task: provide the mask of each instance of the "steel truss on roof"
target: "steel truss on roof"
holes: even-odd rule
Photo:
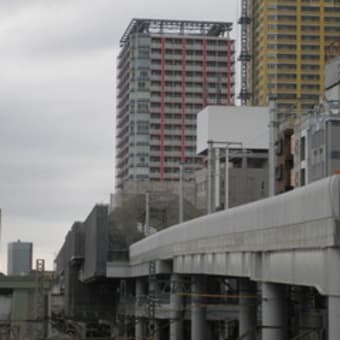
[[[133,18],[123,35],[120,41],[122,47],[128,40],[131,34],[137,33],[156,34],[172,34],[201,35],[219,37],[232,30],[232,23],[224,22],[202,21],[177,20],[159,19],[139,19]]]

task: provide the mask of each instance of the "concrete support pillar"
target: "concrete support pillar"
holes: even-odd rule
[[[206,283],[206,278],[202,276],[194,276],[192,279],[191,316],[191,340],[206,340],[208,335],[207,328],[206,312],[205,299],[201,296],[205,293]]]
[[[224,278],[221,282],[220,294],[223,296],[234,296],[235,292],[238,288],[238,279]],[[234,317],[230,315],[225,321],[221,331],[221,340],[224,340],[231,339],[236,332],[236,321]],[[227,304],[230,303],[232,304],[236,302],[226,302]]]
[[[143,340],[144,338],[144,327],[145,325],[143,319],[139,318],[136,319],[135,332],[135,339],[138,340]]]
[[[155,327],[154,340],[162,340],[161,338],[161,334],[160,325],[159,321],[156,320]]]
[[[149,311],[148,330],[147,334],[154,340],[161,340],[160,337],[160,326],[155,314],[155,307],[156,309],[155,301],[158,294],[158,288],[156,276],[148,281],[149,285],[148,290],[148,297],[152,299],[154,301],[149,301]],[[150,315],[150,312],[152,312],[153,315]]]
[[[227,320],[224,324],[224,331],[222,335],[222,340],[229,339],[230,333],[230,322],[228,321]]]
[[[328,340],[337,340],[339,339],[340,329],[340,297],[336,296],[329,296],[328,299]]]
[[[270,283],[263,283],[262,286],[262,340],[285,340],[288,338],[287,329],[287,310],[285,288],[283,285],[276,284]]]
[[[149,321],[148,325],[147,336],[144,336],[143,339],[162,340],[161,337],[161,333],[160,324],[159,320],[151,320],[153,321]]]
[[[251,281],[247,279],[241,279],[239,282],[239,294],[240,296],[239,301],[240,305],[239,324],[239,333],[240,337],[244,340],[255,340],[256,338],[257,309],[256,288],[256,283]]]
[[[180,275],[176,274],[172,274],[170,281],[171,286],[170,299],[171,312],[170,329],[170,340],[183,340],[184,336],[184,315],[183,296],[179,295],[180,292],[183,292],[183,281]]]
[[[136,313],[135,317],[136,321],[135,328],[135,339],[138,340],[143,340],[144,338],[145,331],[144,330],[145,324],[144,319],[139,316],[138,312],[143,302],[144,303],[146,302],[142,300],[145,295],[144,284],[141,278],[137,278],[136,281]]]

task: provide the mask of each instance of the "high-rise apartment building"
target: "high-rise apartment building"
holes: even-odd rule
[[[16,242],[12,242],[8,244],[8,248],[7,261],[8,259],[7,271],[8,275],[29,274],[32,269],[32,264],[33,244],[30,242],[22,242],[19,240]]]
[[[254,0],[248,2],[250,19],[252,27],[248,36],[252,59],[248,85],[255,105],[262,105],[267,104],[270,93],[276,97],[279,111],[295,111],[299,112],[308,110],[318,103],[324,91],[325,48],[340,35],[340,2],[332,0]]]
[[[208,104],[234,105],[234,42],[229,36],[232,27],[231,23],[217,22],[140,19],[133,19],[121,39],[121,50],[118,57],[117,74],[118,79],[117,94],[116,157],[116,186],[119,190],[127,180],[137,181],[143,180],[160,181],[177,181],[179,177],[179,165],[181,161],[186,164],[186,169],[195,170],[201,168],[201,158],[196,155],[196,114]]]

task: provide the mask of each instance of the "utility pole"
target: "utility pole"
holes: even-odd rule
[[[224,197],[225,201],[224,207],[226,211],[229,207],[229,144],[226,144],[225,149],[225,193]]]
[[[229,183],[229,149],[231,145],[240,146],[242,149],[243,147],[243,143],[241,142],[232,142],[227,141],[225,142],[220,142],[224,144],[225,144],[225,198],[225,202],[224,206],[225,210],[229,208],[229,188],[230,190]]]
[[[2,211],[0,208],[0,245],[1,243],[2,239],[1,241],[2,229]]]
[[[150,234],[150,195],[147,191],[145,194],[145,217],[144,234],[145,236],[149,236]]]
[[[215,210],[219,208],[221,203],[220,202],[220,180],[221,176],[220,171],[220,148],[218,147],[213,150],[215,151],[214,154],[215,157],[214,162],[214,188],[214,204],[213,209]]]
[[[219,186],[214,183],[214,178],[216,177],[215,168],[213,165],[213,161],[214,147],[216,145],[219,151],[222,145],[225,149],[225,209],[229,209],[229,150],[230,146],[238,146],[243,149],[243,142],[225,141],[215,141],[209,140],[208,143],[208,186],[207,190],[208,204],[208,214],[213,212],[215,209],[215,198],[214,189],[217,190],[219,189]],[[218,151],[215,155],[221,155]],[[219,166],[219,162],[215,163]]]
[[[276,105],[275,98],[271,95],[269,99],[269,172],[268,170],[269,178],[269,186],[268,184],[269,192],[269,196],[274,196],[275,194],[275,166],[276,162],[275,151],[275,143],[277,139],[277,110]]]
[[[177,222],[182,223],[184,220],[184,177],[184,164],[181,162],[179,166],[179,191],[178,195],[179,199],[179,221]]]
[[[214,175],[213,166],[213,141],[209,140],[208,141],[208,157],[207,182],[207,213],[209,214],[213,212],[213,205],[214,207],[213,200],[214,197],[213,192],[213,179]]]
[[[48,329],[48,325],[46,322],[46,316],[47,316],[45,308],[45,288],[44,286],[45,282],[44,278],[45,268],[45,259],[37,259],[36,261],[35,284],[36,284],[35,291],[35,319],[37,322],[35,332],[36,330],[36,340],[44,339],[47,334]]]

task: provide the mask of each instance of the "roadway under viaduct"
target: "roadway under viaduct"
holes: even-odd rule
[[[134,339],[141,340],[152,333],[156,339],[166,340],[159,329],[162,320],[171,320],[167,336],[170,340],[205,340],[213,337],[213,330],[207,326],[209,320],[219,320],[225,327],[223,339],[227,339],[231,327],[228,321],[237,318],[239,339],[254,340],[260,334],[261,340],[280,340],[289,339],[287,321],[289,314],[286,297],[287,287],[308,287],[318,292],[326,301],[325,332],[315,339],[339,340],[340,334],[340,191],[340,176],[334,176],[284,194],[206,216],[174,226],[154,234],[130,246],[130,263],[111,262],[107,264],[107,277],[123,279],[134,298],[132,305],[126,302],[123,307],[125,313],[134,317]],[[169,301],[162,306],[158,293],[157,281],[168,280]],[[191,328],[189,338],[184,332],[184,322],[190,322]],[[219,299],[224,302],[214,305],[206,302],[210,299]],[[302,339],[314,339],[307,336]],[[232,295],[237,290],[237,296]]]

